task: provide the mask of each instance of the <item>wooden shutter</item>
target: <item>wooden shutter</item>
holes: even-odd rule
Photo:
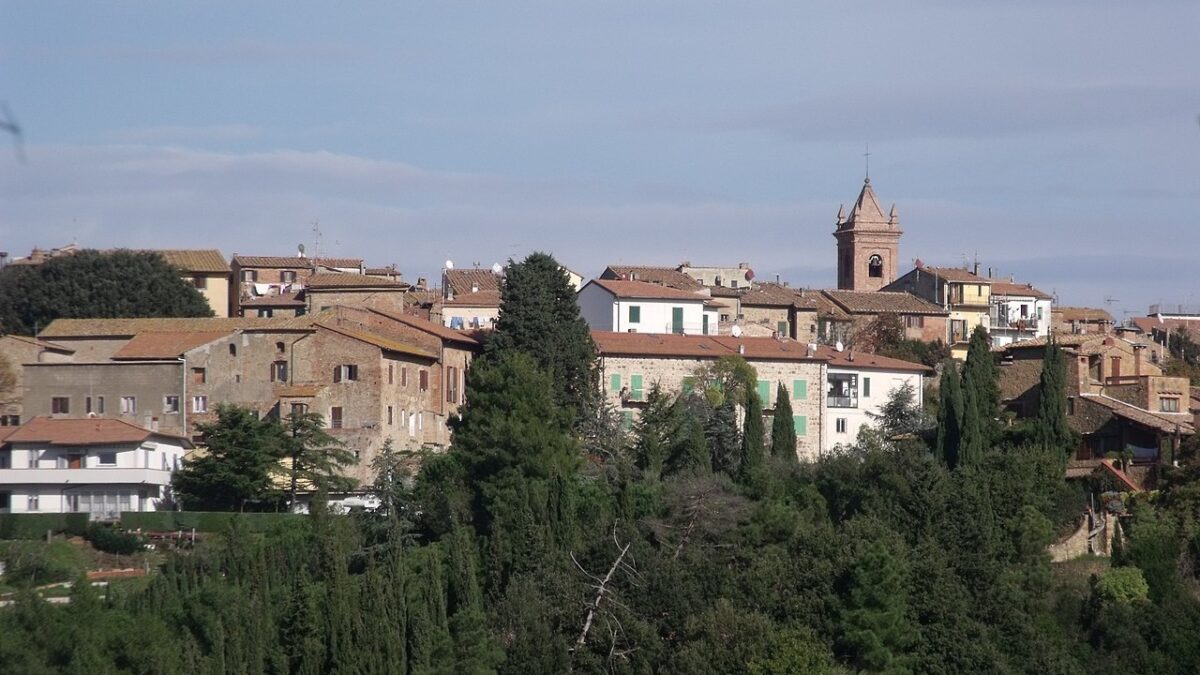
[[[807,380],[799,379],[793,381],[792,396],[793,399],[802,400],[807,399]]]

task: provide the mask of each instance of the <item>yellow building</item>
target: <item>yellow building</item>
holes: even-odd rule
[[[231,269],[221,252],[215,249],[196,249],[194,250],[155,250],[170,264],[178,269],[182,278],[195,286],[206,299],[214,312],[214,316],[220,318],[229,317],[229,289]]]
[[[927,266],[919,262],[915,268],[883,289],[889,291],[904,291],[921,297],[942,307],[950,313],[949,319],[948,342],[953,357],[960,360],[965,358],[970,337],[977,325],[990,330],[990,314],[991,280],[961,268]]]

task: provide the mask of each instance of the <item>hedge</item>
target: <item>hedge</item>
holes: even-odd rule
[[[24,514],[0,514],[0,539],[39,539],[44,537],[47,531],[58,533],[64,532],[74,535],[82,535],[86,532],[89,521],[89,513],[26,513]]]
[[[183,512],[163,511],[161,512],[126,512],[121,515],[121,526],[130,530],[140,529],[150,531],[189,531],[194,528],[197,532],[221,532],[228,528],[232,519],[238,518],[241,524],[251,531],[266,531],[272,529],[281,523],[293,521],[302,517],[292,513],[262,513],[258,512],[242,513],[220,512]]]

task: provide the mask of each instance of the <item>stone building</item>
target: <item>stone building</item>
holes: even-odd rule
[[[733,289],[751,289],[755,275],[749,264],[745,262],[739,263],[735,266],[697,266],[685,261],[676,268],[677,271],[694,279],[703,286]]]
[[[742,355],[755,369],[758,377],[757,388],[766,415],[772,415],[776,404],[777,384],[782,383],[789,396],[797,438],[797,454],[804,459],[817,459],[823,446],[822,412],[824,407],[823,385],[825,381],[827,357],[819,356],[805,345],[788,339],[664,334],[626,333],[593,331],[592,335],[599,353],[604,389],[609,402],[621,413],[627,428],[631,428],[644,405],[650,388],[656,384],[665,391],[676,393],[691,391],[697,369],[724,356]]]
[[[675,267],[638,265],[609,265],[598,278],[602,280],[637,281],[688,291],[699,292],[704,290],[705,284]]]
[[[243,316],[242,303],[246,300],[276,296],[300,294],[307,286],[309,278],[318,273],[364,274],[366,270],[362,259],[352,258],[306,257],[301,253],[296,256],[255,256],[234,254],[231,263],[231,276],[229,308],[231,316]]]
[[[893,291],[879,291],[871,292],[836,290],[825,290],[822,294],[850,317],[851,325],[848,338],[844,340],[847,344],[853,344],[853,336],[880,316],[889,315],[897,316],[903,325],[906,338],[926,342],[947,341],[949,334],[949,312],[939,306],[912,294]]]
[[[742,293],[739,299],[740,309],[738,324],[746,336],[784,336],[804,342],[816,342],[819,338],[820,309],[819,292],[807,292],[803,289],[795,289],[776,283],[757,283]]]
[[[1106,334],[1112,331],[1115,323],[1111,314],[1103,309],[1064,306],[1053,308],[1051,329],[1054,333],[1067,334]]]
[[[946,309],[949,313],[948,343],[953,357],[957,359],[965,359],[969,339],[977,325],[990,330],[991,304],[991,280],[963,268],[927,266],[918,260],[914,269],[885,287],[886,291],[907,292]]]
[[[447,327],[459,330],[469,329],[490,330],[495,326],[500,314],[502,276],[491,269],[443,269],[442,296],[440,305],[442,324]]]
[[[12,377],[12,385],[10,389],[0,392],[0,426],[18,426],[26,420],[23,409],[24,387],[24,364],[47,362],[60,362],[72,360],[74,351],[69,348],[46,340],[14,335],[0,336],[0,354],[6,362]]]
[[[899,261],[899,242],[902,232],[900,228],[896,206],[892,205],[889,215],[885,216],[876,197],[869,178],[866,178],[860,193],[849,214],[845,214],[843,207],[839,207],[834,235],[837,240],[838,288],[843,290],[874,291],[882,289],[896,278]]]
[[[337,306],[351,306],[372,307],[401,312],[405,304],[405,294],[411,286],[404,281],[395,281],[382,277],[341,272],[318,272],[309,277],[303,292],[309,313]]]

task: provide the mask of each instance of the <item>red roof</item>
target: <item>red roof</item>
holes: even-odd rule
[[[446,285],[454,295],[471,293],[473,288],[478,289],[474,292],[483,291],[499,291],[500,285],[500,278],[490,269],[447,269],[444,274]]]
[[[374,308],[367,308],[372,312],[407,325],[411,327],[448,341],[454,341],[471,345],[479,345],[478,341],[468,335],[433,322],[416,315],[396,313]]]
[[[192,349],[229,335],[232,331],[164,332],[145,332],[137,334],[111,357],[115,360],[149,360],[174,359]]]
[[[101,445],[119,443],[140,443],[152,437],[161,437],[179,441],[185,447],[191,447],[191,443],[186,438],[152,431],[121,420],[107,418],[85,419],[55,419],[47,417],[36,417],[15,430],[4,439],[6,443],[44,443],[68,446]]]
[[[1004,281],[1000,281],[992,280],[992,289],[991,293],[992,297],[1001,296],[1030,297],[1042,300],[1052,300],[1052,296],[1040,290],[1035,288],[1030,284],[1022,284]]]
[[[599,279],[592,279],[587,285],[595,284],[618,298],[647,299],[687,300],[701,302],[708,298],[697,292],[672,288],[653,283],[638,281]]]
[[[923,364],[910,362],[865,352],[856,352],[852,350],[844,350],[840,352],[828,346],[819,345],[817,349],[818,355],[829,359],[829,366],[851,369],[875,369],[882,370],[932,373],[933,369]]]

